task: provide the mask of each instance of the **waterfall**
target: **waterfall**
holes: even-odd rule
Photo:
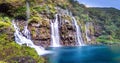
[[[30,6],[28,0],[26,0],[26,4],[27,12],[26,10],[27,20],[30,18]]]
[[[89,36],[90,31],[89,30],[90,23],[89,22],[85,24],[85,30],[87,42],[91,41],[90,37]]]
[[[23,31],[22,32],[24,36],[28,39],[31,39],[30,33],[28,29],[27,30],[28,26],[25,26]]]
[[[24,36],[20,31],[19,26],[18,28],[16,24],[13,19],[12,24],[14,26],[15,32],[14,34],[15,38],[15,42],[20,45],[25,44],[30,47],[35,49],[38,54],[38,55],[42,55],[52,53],[50,51],[46,51],[43,47],[35,45],[29,37],[28,39],[29,35],[28,32],[29,34],[29,30],[27,28],[23,31],[28,34],[25,34],[28,36]]]
[[[76,30],[76,41],[77,45],[82,46],[84,45],[84,42],[82,38],[81,30],[78,24],[77,23],[76,19],[74,18],[76,17],[72,17],[72,20]]]
[[[30,17],[30,13],[29,2],[26,0],[26,4],[27,10],[26,12],[27,16],[27,21],[25,27],[24,25],[24,29],[21,33],[19,28],[16,24],[14,19],[12,22],[12,26],[13,25],[15,30],[14,34],[15,38],[15,42],[20,45],[26,44],[28,46],[35,49],[38,54],[38,55],[42,55],[51,53],[53,52],[45,50],[42,46],[38,46],[33,43],[31,39],[30,31],[26,28],[28,28],[28,20]]]
[[[26,13],[27,19],[26,26],[24,26],[24,30],[22,32],[24,36],[28,39],[31,39],[30,33],[28,29],[27,30],[28,26],[28,20],[30,17],[30,6],[28,0],[26,0],[26,9],[27,7]]]
[[[54,20],[50,22],[51,24],[51,46],[54,47],[59,47],[60,46],[60,42],[59,31],[59,25],[58,18],[58,14],[55,15],[55,20]]]

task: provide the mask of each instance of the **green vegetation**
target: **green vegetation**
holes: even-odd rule
[[[37,55],[36,51],[32,48],[28,47],[25,45],[21,46],[15,43],[14,40],[14,31],[12,27],[11,22],[12,18],[17,17],[21,17],[19,16],[26,17],[25,14],[26,13],[25,0],[20,1],[18,0],[5,0],[4,2],[0,1],[0,48],[1,46],[0,51],[0,63],[8,63],[6,62],[11,63],[18,63],[19,60],[21,60],[25,57],[27,62],[30,63],[34,61],[35,62],[40,63],[44,63],[44,59],[42,58],[38,55]],[[27,59],[27,58],[31,58],[32,59]]]
[[[68,10],[69,8],[71,12],[72,12],[74,16],[78,16],[80,21],[82,21],[86,22],[91,21],[91,19],[88,14],[87,8],[84,6],[86,5],[80,4],[76,1],[74,0],[69,0],[69,1],[71,5],[68,6]]]
[[[80,21],[79,24],[81,24],[82,32],[86,31],[84,26],[86,22],[93,22],[95,27],[95,31],[92,26],[91,29],[91,33],[96,36],[96,41],[99,42],[107,44],[108,43],[113,44],[111,43],[116,43],[120,42],[120,10],[113,8],[88,8],[84,6],[86,5],[80,4],[74,0],[29,0],[30,6],[30,11],[31,11],[30,15],[29,24],[32,23],[37,23],[45,25],[42,27],[48,26],[49,29],[49,24],[47,20],[46,22],[46,18],[51,19],[53,18],[54,14],[58,13],[57,12],[56,7],[61,7],[62,9],[66,9],[70,10],[73,14],[75,16],[76,16],[78,21]],[[12,59],[18,57],[20,58],[25,57],[30,57],[36,61],[38,63],[43,63],[44,60],[40,57],[37,54],[34,49],[28,47],[24,45],[25,46],[20,46],[14,42],[14,36],[13,31],[14,31],[11,25],[11,20],[14,18],[21,17],[26,18],[26,1],[24,0],[18,1],[20,0],[0,0],[0,48],[0,63],[6,63],[6,62],[11,60],[11,63],[17,62],[17,60]],[[68,20],[71,20],[69,16],[62,16],[62,18],[64,18]],[[35,30],[33,27],[32,32],[32,34],[35,34]]]
[[[0,63],[6,63],[8,62],[0,61]]]
[[[120,31],[119,33],[120,29],[119,27],[120,25],[120,10],[118,10],[114,8],[88,8],[89,13],[90,17],[95,21],[92,22],[94,22],[100,26],[101,26],[101,29],[100,34],[101,34],[98,38],[99,40],[97,41],[102,42],[119,42],[120,40]]]
[[[26,45],[21,46],[15,43],[13,39],[14,37],[13,38],[14,33],[13,35],[13,29],[11,28],[11,24],[9,20],[11,19],[9,18],[5,18],[7,17],[3,18],[1,17],[2,20],[0,20],[0,48],[1,46],[0,51],[1,51],[0,54],[0,60],[3,60],[1,61],[0,62],[1,63],[6,63],[8,60],[9,62],[10,63],[18,62],[18,61],[11,58],[20,57],[29,57],[33,58],[33,60],[39,63],[43,63],[45,61],[40,57],[38,56],[35,50],[29,47],[25,46]],[[31,60],[26,60],[29,61]],[[5,61],[6,61],[6,62],[2,62]]]
[[[68,6],[68,10],[69,8],[72,12],[74,16],[78,16],[79,21],[83,23],[81,24],[84,25],[84,23],[89,22],[93,22],[95,27],[95,32],[93,32],[97,40],[95,41],[99,42],[103,42],[101,43],[105,42],[106,44],[109,43],[113,43],[120,42],[120,27],[119,29],[120,25],[120,10],[113,8],[88,8],[84,6],[86,5],[80,4],[75,0],[70,0],[68,1],[72,4]]]

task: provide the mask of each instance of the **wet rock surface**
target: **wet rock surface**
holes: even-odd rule
[[[61,44],[67,46],[71,46],[75,45],[75,30],[72,25],[71,21],[64,22],[67,20],[62,21],[65,23],[62,23],[62,25],[60,29],[62,31],[60,32],[61,38]]]
[[[49,47],[51,43],[51,36],[50,21],[52,20],[47,19],[45,20],[49,20],[47,22],[47,24],[44,20],[37,23],[35,22],[30,23],[30,25],[28,27],[31,33],[31,35],[33,42],[37,45],[39,45],[45,47]],[[59,31],[60,35],[60,44],[66,46],[71,46],[75,45],[75,40],[74,33],[75,35],[75,30],[72,25],[72,22],[68,20],[63,19],[65,18],[60,19],[61,17],[60,15],[58,21],[59,19],[59,27],[60,33]]]
[[[36,45],[41,46],[46,48],[47,47],[51,46],[51,27],[50,29],[51,25],[50,22],[51,21],[54,19],[50,19],[44,16],[40,16],[42,17],[38,17],[28,22],[28,28],[31,34],[31,39],[34,43]],[[61,10],[60,8],[56,9],[58,10],[58,16],[59,28],[60,40],[60,44],[64,46],[75,46],[76,44],[75,37],[76,31],[74,25],[72,21],[72,17],[71,16],[68,12],[67,10]],[[94,29],[93,25],[90,25],[88,30],[90,31],[88,32],[87,32],[89,37],[91,38],[91,41],[87,42],[86,39],[84,39],[85,43],[88,44],[95,44]],[[26,25],[26,21],[20,20],[22,21],[18,21],[19,23],[20,28],[23,29],[24,27],[22,26]],[[82,30],[82,34],[85,35],[85,31],[83,32]],[[86,37],[82,37],[84,38]]]
[[[32,39],[34,43],[34,44],[43,46],[44,47],[48,47],[50,44],[50,25],[49,20],[45,19],[47,20],[39,21],[36,23],[35,21],[33,24],[33,22],[29,24],[28,29],[30,30]]]

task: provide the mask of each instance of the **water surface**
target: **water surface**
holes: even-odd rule
[[[47,55],[48,61],[48,63],[120,63],[120,50],[118,46],[84,46],[80,47],[55,47],[57,48],[53,47],[47,48],[50,50],[54,51],[54,53],[50,55]]]

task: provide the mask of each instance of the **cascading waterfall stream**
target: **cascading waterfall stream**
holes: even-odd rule
[[[27,20],[30,18],[30,6],[28,0],[26,0],[26,4],[27,12],[26,10]]]
[[[87,42],[91,41],[91,40],[88,34],[90,32],[89,29],[89,23],[86,23],[85,26],[85,30]]]
[[[51,21],[51,46],[53,47],[57,47],[61,46],[60,43],[59,30],[58,15],[57,13],[55,16],[55,20],[53,21]]]
[[[77,45],[82,46],[84,45],[84,40],[83,42],[81,31],[79,25],[78,25],[76,20],[75,17],[72,17],[72,20],[76,30],[76,41]]]
[[[31,39],[30,33],[28,29],[28,20],[30,17],[30,7],[29,2],[30,1],[26,0],[26,9],[27,7],[26,13],[27,19],[25,27],[24,25],[24,30],[22,32],[24,36],[28,39]]]
[[[14,25],[15,33],[14,34],[16,43],[18,43],[20,45],[25,44],[30,47],[35,49],[38,54],[38,55],[42,55],[52,53],[50,51],[46,51],[43,47],[35,45],[32,41],[31,39],[30,32],[27,28],[28,28],[28,20],[30,17],[30,13],[29,2],[26,0],[26,4],[27,10],[26,12],[27,16],[27,21],[25,27],[24,25],[24,29],[21,34],[19,27],[18,28],[16,24],[14,19],[12,22],[13,27]]]
[[[22,32],[24,36],[28,39],[31,39],[30,33],[28,29],[27,30],[28,26],[24,26],[24,30]]]
[[[35,45],[33,44],[35,43],[31,42],[33,41],[23,35],[20,31],[19,26],[18,28],[14,21],[13,19],[12,24],[14,26],[15,32],[14,34],[16,43],[18,43],[20,45],[25,44],[30,47],[35,49],[38,54],[38,55],[42,55],[52,53],[50,51],[46,51],[43,47]],[[29,31],[26,27],[26,30],[24,30],[25,32],[26,33],[30,32]],[[25,35],[29,36],[29,34],[27,34]]]

